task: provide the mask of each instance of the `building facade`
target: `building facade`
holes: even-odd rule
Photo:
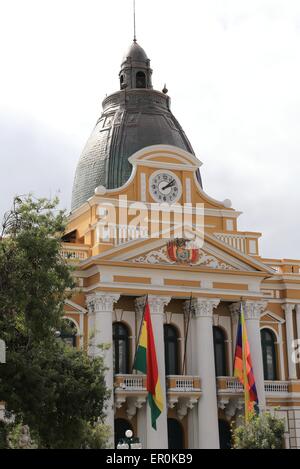
[[[161,92],[153,90],[150,62],[144,50],[134,41],[123,59],[119,76],[121,90],[105,98],[102,113],[83,151],[76,171],[67,233],[64,238],[63,253],[68,262],[74,264],[77,289],[65,306],[65,318],[73,324],[74,335],[70,342],[94,356],[104,353],[107,366],[106,383],[113,393],[107,408],[107,420],[112,430],[112,442],[124,436],[125,430],[129,428],[139,437],[144,448],[225,448],[230,446],[230,425],[243,411],[243,390],[233,375],[233,364],[238,315],[243,303],[260,408],[272,410],[285,420],[285,447],[300,448],[300,369],[294,352],[296,340],[300,338],[300,260],[264,259],[259,250],[260,233],[240,231],[238,227],[239,212],[232,207],[230,200],[216,201],[203,191],[199,162],[186,135],[170,109],[170,99],[166,88]],[[157,422],[157,432],[152,429],[146,398],[145,377],[132,369],[146,296],[149,300],[164,399],[164,409]],[[98,346],[104,343],[111,346],[103,353]],[[170,214],[163,207],[178,207]]]

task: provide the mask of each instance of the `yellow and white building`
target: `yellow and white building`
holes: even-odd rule
[[[240,212],[232,207],[229,200],[217,201],[203,191],[199,169],[201,165],[180,125],[171,112],[166,87],[161,93],[152,89],[150,61],[135,40],[124,58],[120,74],[120,90],[104,99],[103,111],[79,161],[74,183],[72,206],[67,232],[64,238],[63,255],[74,265],[78,288],[65,307],[66,316],[74,325],[77,344],[94,356],[102,352],[96,345],[104,343],[112,345],[105,353],[107,368],[106,383],[113,392],[107,411],[107,418],[117,441],[127,428],[131,428],[140,439],[144,448],[210,448],[229,447],[229,423],[243,412],[243,394],[241,386],[233,376],[233,363],[238,313],[243,302],[260,408],[273,410],[286,421],[285,444],[287,448],[300,448],[300,368],[294,357],[294,339],[300,339],[300,260],[263,258],[258,247],[261,233],[239,231],[238,222]],[[146,399],[145,376],[131,371],[138,338],[145,295],[148,295],[164,397],[164,410],[157,422],[159,429],[155,432],[151,427]],[[184,236],[177,236],[173,219],[168,236],[162,212],[154,208],[154,219],[146,221],[144,227],[133,223],[137,217],[145,219],[144,211],[161,202],[190,207],[191,221],[183,224]],[[200,243],[194,262],[179,257],[174,259],[168,252],[168,240],[190,235]],[[99,234],[99,225],[105,213],[105,207],[113,208],[116,217],[114,229],[105,229]],[[198,231],[195,206],[203,207],[203,229]],[[126,223],[122,220],[124,199],[132,205]],[[145,235],[150,226],[157,237]]]

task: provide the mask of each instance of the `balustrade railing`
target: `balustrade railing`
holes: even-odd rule
[[[88,258],[88,253],[90,248],[87,246],[69,246],[67,242],[63,247],[62,246],[61,253],[62,257],[68,261],[73,262],[80,262]]]
[[[217,377],[217,387],[219,392],[234,393],[239,393],[243,392],[243,387],[237,378],[233,377]],[[264,381],[265,393],[284,393],[288,392],[288,387],[289,383],[286,381]]]

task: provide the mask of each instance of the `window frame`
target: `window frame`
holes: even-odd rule
[[[180,360],[179,337],[179,333],[178,328],[174,325],[165,323],[164,326],[164,340],[165,362],[165,372],[166,376],[171,375],[179,375],[180,373]],[[175,370],[174,374],[169,372],[170,367],[170,363],[168,349],[168,344],[174,344],[176,353],[175,354],[175,361],[174,359],[175,366]],[[168,329],[174,331],[174,336],[167,336],[166,331]]]
[[[130,333],[128,325],[121,321],[115,321],[113,324],[113,346],[114,368],[114,374],[129,374],[130,358],[130,341],[129,339]],[[125,344],[125,371],[120,370],[120,349],[119,344],[120,340],[124,340]],[[115,330],[115,326],[121,326],[127,333],[118,333],[116,336]]]
[[[277,337],[274,331],[268,327],[264,327],[260,330],[261,338],[261,345],[263,365],[264,380],[269,381],[278,381],[278,370],[277,349],[276,345],[277,341]],[[272,357],[272,377],[268,376],[268,371],[267,349],[271,345],[272,353],[271,351]],[[270,335],[271,339],[266,340],[263,336],[266,332]]]
[[[214,351],[215,371],[216,377],[221,376],[228,376],[228,368],[227,351],[226,340],[227,342],[227,337],[226,333],[222,327],[218,326],[213,326],[213,335]],[[223,346],[222,347],[222,361],[221,365],[222,371],[223,373],[219,374],[217,368],[217,358],[216,347],[219,345]],[[220,332],[222,335],[222,340],[216,340],[216,331]]]

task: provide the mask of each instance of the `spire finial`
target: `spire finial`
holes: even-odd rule
[[[134,21],[134,42],[138,41],[136,39],[136,7],[135,0],[133,0],[133,15],[134,19],[133,17]]]

